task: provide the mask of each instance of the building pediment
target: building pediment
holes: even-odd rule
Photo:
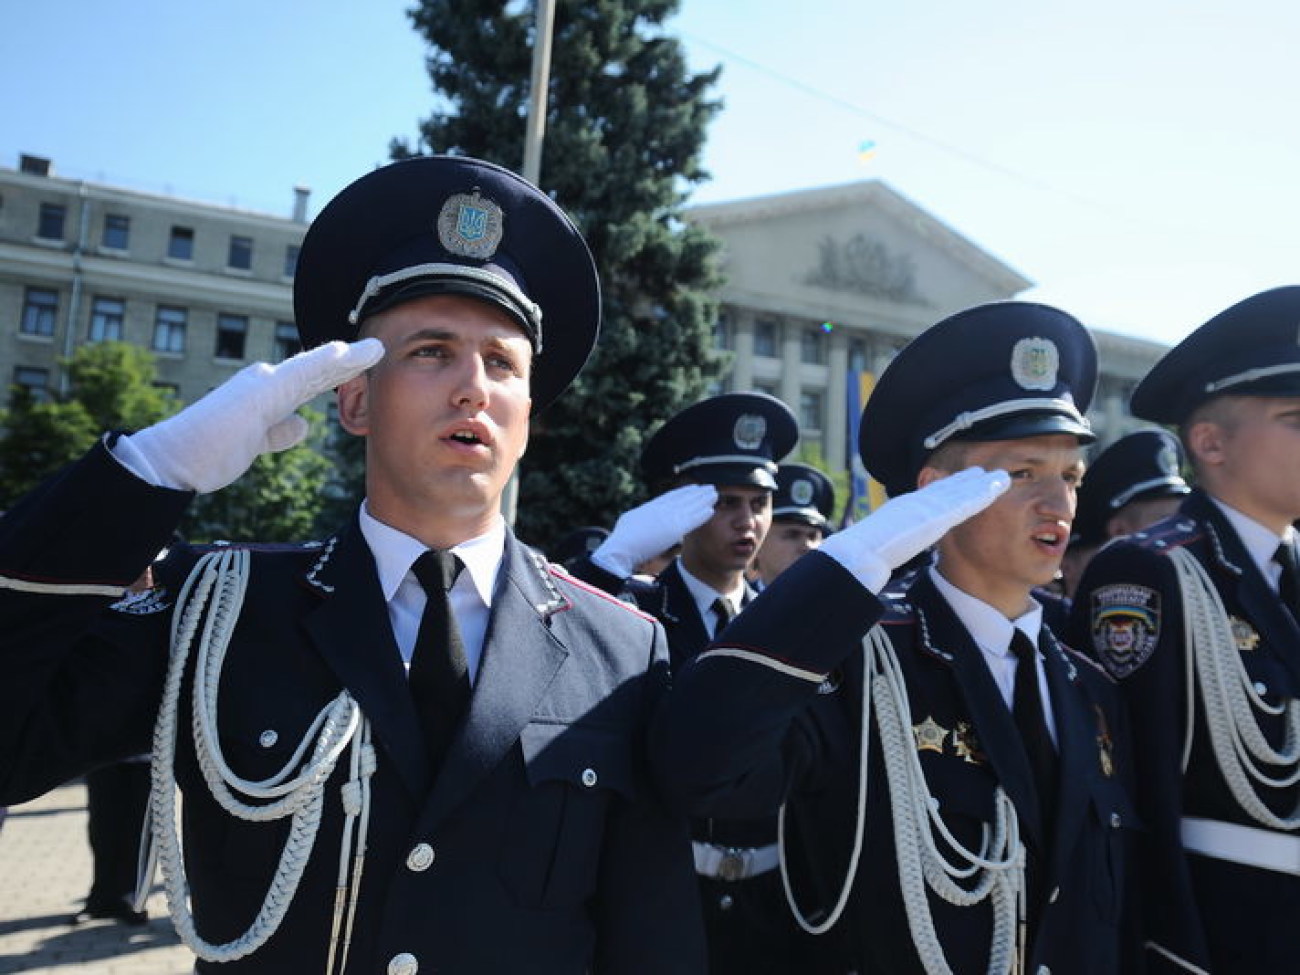
[[[724,300],[766,307],[784,307],[793,313],[850,315],[855,308],[867,319],[933,321],[947,313],[980,302],[1010,298],[1033,283],[877,179],[848,184],[699,206],[686,210],[686,218],[708,229],[723,241]]]

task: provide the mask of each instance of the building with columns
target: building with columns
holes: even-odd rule
[[[760,390],[780,397],[800,419],[802,443],[817,445],[830,468],[845,469],[850,463],[848,389],[853,373],[878,374],[910,339],[941,318],[971,305],[1016,297],[1033,283],[877,179],[694,207],[685,216],[722,240],[723,285],[716,337],[718,347],[730,355],[730,368],[718,390]],[[1126,411],[1131,388],[1167,349],[1158,343],[1092,330],[1100,352],[1100,383],[1089,416],[1103,444],[1140,425]]]

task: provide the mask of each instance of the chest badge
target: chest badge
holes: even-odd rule
[[[1235,616],[1229,616],[1229,624],[1233,638],[1239,652],[1244,653],[1252,652],[1258,648],[1261,638],[1259,634],[1247,621]]]
[[[959,721],[954,730],[955,754],[969,764],[986,765],[988,760],[973,726],[969,721]]]
[[[931,716],[927,716],[925,720],[919,724],[912,726],[918,752],[933,751],[942,754],[944,750],[944,743],[950,731],[939,724]]]

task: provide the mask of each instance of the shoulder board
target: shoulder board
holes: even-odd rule
[[[218,540],[210,543],[196,544],[189,546],[190,550],[198,555],[204,555],[214,551],[237,550],[258,553],[278,553],[283,554],[314,553],[321,549],[323,541],[312,541],[292,543],[257,543],[233,542],[225,540]]]
[[[1177,515],[1159,522],[1123,539],[1123,540],[1148,550],[1157,552],[1185,546],[1198,540],[1204,536],[1204,529],[1196,520],[1183,515]]]
[[[883,606],[884,611],[879,621],[880,625],[910,625],[916,621],[916,615],[915,608],[906,595],[886,590],[881,593],[879,598]]]
[[[571,585],[604,601],[631,613],[651,623],[656,622],[655,618],[634,605],[624,601],[590,584],[571,575],[561,566],[554,563],[547,563],[547,570],[549,574],[564,583]]]

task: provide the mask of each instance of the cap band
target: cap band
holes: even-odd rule
[[[1203,390],[1207,393],[1214,393],[1226,388],[1251,382],[1272,376],[1300,372],[1300,362],[1293,362],[1270,366],[1253,368],[1206,384]]]
[[[1057,412],[1076,420],[1083,428],[1091,429],[1087,419],[1080,414],[1071,401],[1059,398],[1034,397],[1000,402],[978,410],[961,413],[950,423],[924,439],[923,446],[928,450],[933,450],[955,435],[989,419],[1021,412]]]
[[[673,473],[678,474],[689,469],[701,466],[720,464],[741,464],[748,465],[766,470],[773,475],[777,472],[778,467],[775,462],[752,455],[714,455],[692,458],[673,466]]]
[[[805,506],[785,506],[773,508],[772,515],[774,517],[786,515],[801,515],[823,521],[827,520],[816,507],[812,505]]]
[[[460,279],[477,283],[503,295],[517,308],[532,328],[536,353],[542,351],[542,311],[539,305],[532,301],[510,280],[502,276],[479,268],[449,263],[428,263],[413,266],[370,278],[348,317],[350,324],[357,324],[366,305],[390,286],[412,280],[427,278]]]
[[[1163,477],[1152,479],[1135,484],[1111,498],[1108,505],[1113,509],[1119,509],[1139,494],[1158,487],[1167,486],[1177,486],[1187,488],[1187,483],[1178,475],[1168,475]]]

